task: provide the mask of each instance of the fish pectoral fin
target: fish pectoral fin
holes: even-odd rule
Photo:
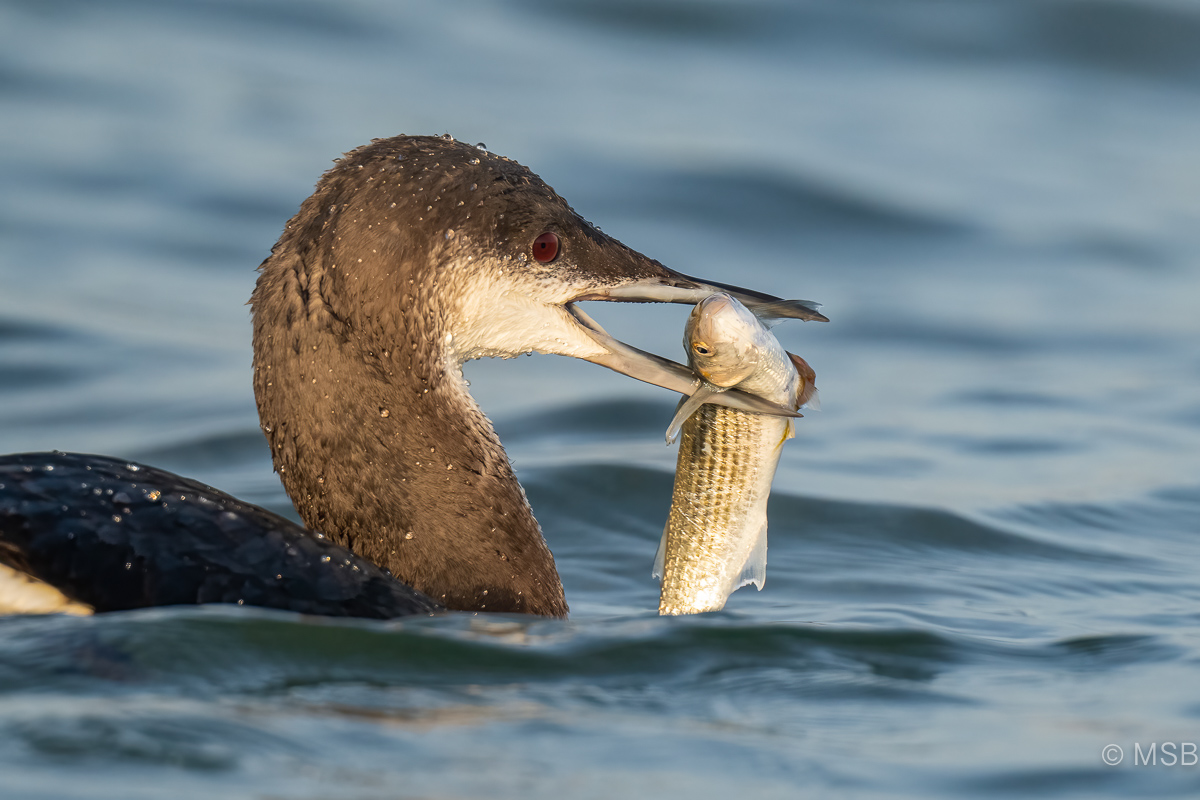
[[[815,371],[803,358],[791,352],[786,352],[789,358],[801,379],[801,384],[797,407],[808,408],[815,411],[820,409],[820,403],[817,388],[815,384]]]
[[[680,430],[685,421],[702,405],[721,393],[726,391],[726,388],[717,387],[702,381],[700,386],[692,395],[683,397],[677,406],[675,414],[666,432],[666,444],[672,444],[678,436]]]
[[[753,583],[760,592],[765,585],[767,554],[767,521],[764,519],[754,545],[743,567],[734,590]]]
[[[665,554],[667,539],[667,531],[669,526],[668,522],[668,526],[664,526],[664,530],[656,553],[652,573],[652,578],[662,579],[664,574]]]

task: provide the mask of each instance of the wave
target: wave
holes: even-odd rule
[[[665,167],[661,163],[632,165],[621,163],[597,170],[605,178],[592,183],[591,190],[599,194],[588,207],[598,206],[604,217],[703,220],[711,227],[747,231],[780,230],[791,236],[803,231],[826,232],[834,228],[841,232],[867,227],[880,234],[945,235],[964,233],[969,229],[961,220],[939,217],[910,206],[893,203],[877,193],[861,192],[847,184],[835,183],[812,174],[790,174],[753,164],[721,164],[704,168],[688,169]],[[629,186],[638,186],[638,192],[630,193]]]
[[[460,687],[530,685],[537,692],[586,686],[601,690],[619,705],[627,689],[669,684],[683,693],[710,691],[714,680],[741,697],[776,696],[781,689],[821,696],[841,682],[843,694],[862,690],[910,693],[916,702],[955,700],[929,683],[945,673],[968,668],[1094,672],[1187,658],[1187,650],[1160,636],[1120,633],[1045,640],[1009,641],[929,628],[766,622],[730,611],[673,620],[650,615],[581,622],[533,620],[513,615],[446,614],[439,617],[389,622],[333,620],[246,607],[210,606],[161,608],[83,617],[0,618],[0,673],[5,697],[45,691],[118,695],[148,691],[194,698],[273,697],[314,686],[423,687],[456,692]],[[740,687],[726,679],[740,675],[748,680]]]

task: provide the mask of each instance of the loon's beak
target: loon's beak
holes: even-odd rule
[[[665,269],[666,276],[645,278],[598,290],[580,297],[575,300],[604,300],[622,302],[655,302],[695,304],[715,293],[722,292],[730,294],[758,316],[770,318],[788,318],[812,321],[829,322],[828,318],[818,311],[819,304],[803,300],[786,300],[757,291],[711,281],[704,281]]]
[[[713,282],[704,282],[664,269],[666,275],[645,278],[585,293],[566,305],[566,309],[603,350],[584,359],[642,381],[690,396],[701,386],[701,380],[690,368],[616,340],[576,305],[579,301],[658,302],[694,304],[716,292],[726,292],[736,297],[754,312],[768,317],[829,321],[816,310],[816,304],[807,301],[785,300],[755,291]],[[796,410],[738,390],[730,390],[713,396],[709,402],[741,410],[787,417],[801,417]]]

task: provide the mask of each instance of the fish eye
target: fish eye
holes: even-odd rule
[[[707,346],[703,344],[693,344],[693,351],[697,354],[703,356],[707,356],[712,353],[711,349]]]
[[[558,254],[559,250],[559,238],[555,233],[547,231],[538,236],[534,241],[532,247],[532,252],[535,259],[539,262],[544,263],[548,263],[554,260]]]

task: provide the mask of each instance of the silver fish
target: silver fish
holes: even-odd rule
[[[815,373],[803,359],[786,352],[760,319],[729,294],[717,293],[695,306],[685,328],[684,344],[691,367],[703,379],[699,390],[683,399],[667,434],[668,442],[681,433],[671,510],[656,559],[654,576],[662,578],[659,614],[689,614],[721,609],[732,591],[752,583],[761,589],[765,582],[768,497],[783,443],[794,434],[790,418],[740,411],[710,403],[713,397],[734,388],[794,410],[805,404],[816,408]]]

